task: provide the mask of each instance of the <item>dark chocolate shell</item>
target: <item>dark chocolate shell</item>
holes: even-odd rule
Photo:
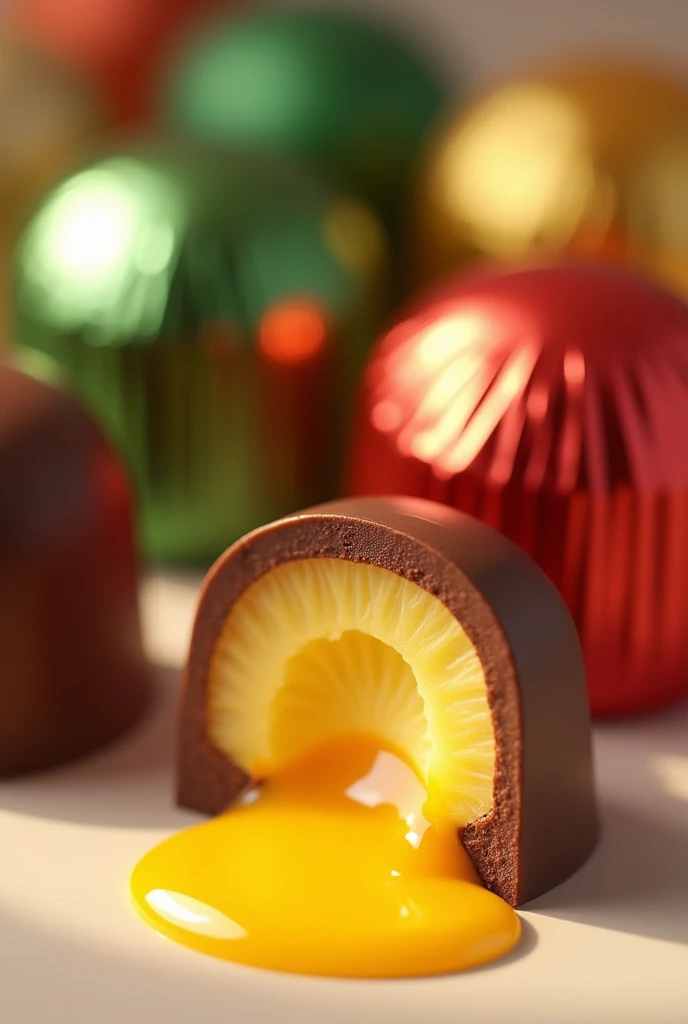
[[[0,366],[0,746],[0,776],[44,768],[86,753],[117,737],[136,720],[145,704],[148,672],[141,647],[137,598],[138,578],[129,487],[121,466],[91,418],[65,390],[49,385],[3,362]]]
[[[181,804],[210,814],[222,811],[246,783],[247,775],[210,739],[209,682],[211,666],[231,611],[254,583],[289,564],[309,559],[338,559],[361,567],[372,566],[386,570],[437,598],[466,633],[482,665],[495,745],[491,808],[460,828],[461,839],[485,885],[514,905],[522,904],[562,881],[587,858],[597,837],[589,715],[582,657],[576,631],[560,596],[534,563],[509,541],[475,519],[432,502],[401,498],[341,501],[313,508],[253,532],[227,551],[208,576],[200,600],[184,684],[178,771],[178,793]],[[273,680],[269,685],[279,688],[284,680]],[[304,617],[309,611],[301,595]]]

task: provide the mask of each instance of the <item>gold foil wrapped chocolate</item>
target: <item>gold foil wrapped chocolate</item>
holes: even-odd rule
[[[0,35],[0,206],[2,213],[0,232],[0,320],[6,321],[8,264],[11,249],[22,222],[45,189],[82,157],[97,134],[100,122],[96,104],[83,84],[51,60],[4,33]]]
[[[688,288],[688,88],[678,77],[628,62],[597,59],[506,82],[474,103],[472,107],[443,126],[425,154],[413,200],[410,259],[415,280],[429,281],[457,266],[484,259],[505,261],[567,250],[583,257],[621,260],[685,294]]]

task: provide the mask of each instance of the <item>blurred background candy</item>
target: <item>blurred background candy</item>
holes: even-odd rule
[[[149,115],[154,84],[161,64],[194,23],[213,11],[228,9],[232,0],[13,0],[9,7],[9,19],[13,31],[85,78],[97,92],[110,122],[116,124],[134,123]]]
[[[431,143],[421,163],[410,215],[412,277],[417,281],[431,281],[450,269],[476,261],[517,259],[567,250],[582,256],[621,260],[688,295],[688,84],[663,68],[612,58],[563,62],[546,71],[508,80],[474,102],[468,110],[447,121]]]
[[[146,701],[148,674],[141,647],[137,602],[137,568],[129,487],[120,464],[93,421],[66,390],[49,382],[54,369],[34,357],[15,364],[0,362],[0,777],[46,767],[84,754],[117,737],[137,719]]]
[[[16,252],[14,340],[54,356],[119,448],[135,480],[144,549],[153,559],[208,562],[247,529],[326,495],[333,485],[345,401],[386,309],[386,240],[377,219],[365,206],[294,168],[256,154],[151,144],[96,161],[52,190],[26,228]]]
[[[492,18],[470,5],[414,7],[403,0],[383,0],[369,8],[324,3],[307,9],[219,0],[13,0],[0,43],[0,204],[0,289],[8,289],[7,255],[21,223],[28,223],[14,254],[11,339],[21,348],[53,355],[121,453],[134,483],[143,552],[154,560],[206,563],[247,529],[335,493],[351,392],[394,298],[408,304],[365,373],[352,447],[351,489],[428,494],[479,514],[532,552],[563,591],[584,636],[595,712],[609,714],[659,706],[686,692],[680,624],[687,610],[683,518],[684,375],[676,336],[685,339],[685,310],[648,282],[652,280],[688,297],[688,80],[679,51],[673,71],[655,45],[645,58],[623,55],[598,3],[592,23],[574,39],[544,18]],[[562,262],[561,256],[598,262],[600,269]],[[417,299],[412,291],[429,282],[436,290]],[[524,270],[524,260],[545,260],[549,266]],[[135,146],[113,138],[137,131]],[[642,278],[609,269],[623,263]],[[464,106],[471,82],[478,97]],[[564,56],[574,44],[584,56]]]
[[[8,271],[11,250],[23,219],[53,179],[64,173],[86,153],[97,137],[101,123],[97,105],[82,82],[49,58],[13,39],[5,32],[0,35],[0,322],[4,334],[7,306]]]
[[[264,10],[212,22],[189,42],[170,71],[163,107],[168,123],[185,137],[220,143],[239,143],[304,161],[331,175],[369,200],[392,225],[399,216],[409,173],[420,142],[447,99],[440,72],[393,28],[379,26],[372,11],[366,16],[343,10]]]
[[[688,308],[680,299],[620,267],[565,264],[528,269],[484,269],[443,284],[395,326],[373,351],[364,376],[351,447],[348,489],[351,494],[410,494],[434,499],[471,513],[508,535],[534,557],[561,591],[578,625],[585,654],[593,713],[603,716],[655,709],[688,695]]]

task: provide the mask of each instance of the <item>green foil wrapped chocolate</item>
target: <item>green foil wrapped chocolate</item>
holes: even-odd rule
[[[444,86],[434,68],[390,28],[382,28],[353,13],[312,10],[305,11],[275,10],[226,16],[224,20],[205,27],[199,37],[192,39],[171,69],[163,97],[163,113],[173,128],[193,138],[222,143],[238,143],[308,161],[336,177],[370,201],[393,225],[398,219],[409,172],[420,141],[446,100]]]
[[[105,157],[62,182],[45,199],[24,232],[15,254],[14,333],[18,344],[43,351],[57,360],[122,452],[136,484],[143,547],[150,559],[171,562],[207,562],[248,529],[328,493],[337,463],[337,438],[350,389],[386,310],[387,250],[381,226],[364,205],[295,169],[254,154],[191,150],[164,145]]]

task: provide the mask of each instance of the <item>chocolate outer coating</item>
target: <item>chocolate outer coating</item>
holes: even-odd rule
[[[179,801],[183,806],[218,814],[246,782],[245,775],[209,744],[206,732],[206,683],[214,644],[233,605],[250,584],[282,563],[303,558],[339,558],[386,568],[418,585],[442,601],[470,636],[484,668],[496,742],[496,762],[492,811],[463,829],[461,839],[485,886],[517,907],[554,886],[579,867],[593,849],[598,833],[593,774],[590,724],[583,662],[576,631],[560,596],[537,566],[513,544],[477,520],[433,502],[410,498],[349,499],[318,506],[257,530],[230,548],[209,573],[200,600],[184,685],[179,762]]]
[[[137,599],[137,571],[128,485],[118,462],[90,418],[71,396],[0,362],[0,776],[44,768],[91,751],[121,733],[137,718],[145,703],[147,674],[140,638]]]

